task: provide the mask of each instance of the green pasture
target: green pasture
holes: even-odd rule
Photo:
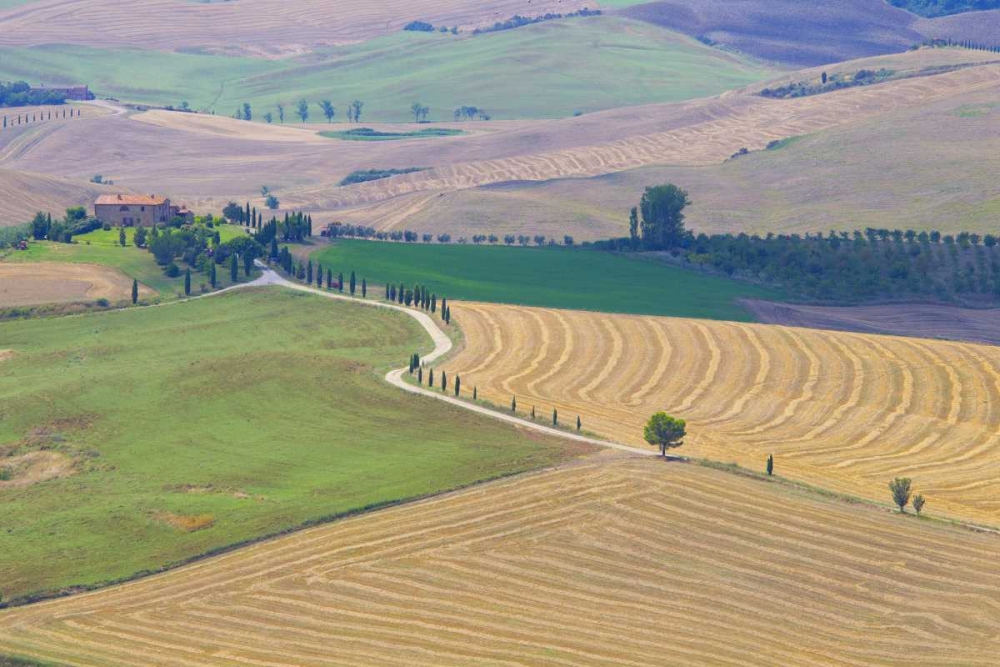
[[[412,352],[427,351],[431,341],[408,316],[271,287],[164,306],[69,317],[0,322],[0,341],[15,353],[0,370],[0,456],[16,456],[44,449],[69,458],[74,474],[13,489],[0,483],[0,590],[7,601],[75,586],[90,586],[175,564],[201,554],[357,510],[429,494],[505,474],[555,463],[573,454],[564,443],[523,435],[509,427],[446,404],[401,392],[381,379],[386,369],[403,364]],[[191,521],[196,530],[175,527],[170,518]]]
[[[335,121],[345,120],[348,101],[360,98],[365,104],[361,123],[412,121],[410,106],[415,101],[430,107],[429,121],[452,120],[452,111],[461,104],[485,109],[494,119],[558,117],[637,104],[675,101],[708,96],[770,77],[773,71],[738,56],[707,47],[694,39],[642,22],[605,16],[549,21],[512,30],[480,35],[403,32],[362,43],[320,50],[305,57],[282,60],[54,45],[25,48],[0,48],[0,80],[19,79],[49,84],[88,83],[97,94],[134,102],[177,105],[186,100],[192,108],[231,116],[244,101],[252,104],[255,121],[282,102],[286,108],[286,123],[297,122],[293,107],[300,98],[310,102],[310,122],[324,122],[317,102],[329,98],[338,109]]]
[[[738,298],[782,299],[782,295],[776,291],[674,267],[654,259],[615,254],[579,247],[523,247],[387,243],[360,241],[340,241],[312,256],[323,265],[347,274],[352,270],[367,277],[370,285],[381,285],[386,282],[425,285],[437,295],[455,299],[569,309],[743,321],[750,320],[750,314],[735,303]]]

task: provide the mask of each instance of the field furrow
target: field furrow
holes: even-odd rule
[[[895,476],[911,476],[934,513],[995,525],[1000,522],[997,475],[1000,470],[1000,350],[969,344],[734,323],[587,313],[476,304],[454,304],[455,319],[467,331],[466,348],[444,366],[450,375],[461,375],[464,386],[478,386],[480,397],[506,406],[515,393],[522,412],[534,406],[542,417],[557,408],[564,424],[572,424],[579,414],[586,429],[626,444],[643,444],[643,423],[654,411],[663,410],[689,421],[689,434],[683,453],[761,469],[768,454],[774,454],[779,474],[841,492],[888,502],[887,482]],[[501,354],[493,340],[518,341]],[[528,356],[528,341],[550,341]]]
[[[278,667],[297,665],[464,665],[572,667],[580,665],[713,665],[731,667],[825,664],[845,667],[958,664],[985,667],[1000,650],[1000,576],[994,567],[1000,548],[995,536],[899,518],[890,514],[696,466],[641,459],[613,458],[529,475],[305,531],[119,588],[0,612],[0,650],[76,665],[206,665]],[[766,350],[771,338],[757,331],[738,340],[758,340]],[[650,333],[649,322],[620,331]]]

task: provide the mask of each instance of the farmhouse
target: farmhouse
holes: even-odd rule
[[[158,223],[165,223],[178,216],[193,221],[193,214],[184,206],[173,206],[168,198],[151,194],[145,195],[115,194],[117,195],[101,195],[94,203],[94,216],[103,223],[128,227],[139,225],[152,226]]]

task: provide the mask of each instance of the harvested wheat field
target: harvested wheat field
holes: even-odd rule
[[[131,298],[132,278],[107,267],[98,265],[49,262],[36,263],[0,263],[0,307],[22,306],[46,303],[63,303],[95,300],[101,298],[116,301]],[[154,294],[149,288],[140,285],[140,296],[145,297]]]
[[[443,366],[451,376],[460,375],[463,387],[478,387],[480,397],[507,406],[515,394],[522,412],[535,404],[543,418],[556,406],[565,424],[581,414],[584,428],[628,444],[643,444],[643,425],[651,413],[662,410],[688,421],[689,435],[681,453],[763,470],[767,455],[774,453],[777,474],[840,492],[890,503],[886,483],[895,476],[909,476],[927,499],[929,513],[1000,525],[1000,349],[991,346],[725,322],[617,315],[478,304],[454,304],[454,317],[465,333],[465,349]]]
[[[309,530],[115,589],[0,612],[0,650],[73,665],[268,665],[273,667],[308,665],[531,665],[535,667],[593,665],[830,665],[993,665],[1000,649],[998,538],[900,517],[705,468],[646,459],[621,459],[559,468]]]

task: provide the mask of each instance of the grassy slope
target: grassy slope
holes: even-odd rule
[[[7,599],[34,591],[99,582],[170,563],[216,548],[372,504],[418,496],[501,474],[551,463],[567,454],[562,444],[520,436],[513,430],[436,402],[404,394],[384,383],[378,373],[429,344],[415,323],[407,317],[270,288],[170,306],[68,318],[1,323],[0,340],[17,352],[0,373],[0,448],[17,444],[34,432],[34,442],[51,441],[57,450],[79,457],[80,473],[21,489],[0,490],[4,508],[0,536],[0,589]],[[214,527],[185,533],[155,519],[159,512],[214,516]],[[57,436],[38,436],[46,428]]]
[[[115,268],[168,298],[183,293],[184,280],[183,275],[177,278],[167,277],[148,251],[136,249],[132,243],[134,230],[126,229],[127,247],[118,246],[118,229],[109,231],[99,230],[76,237],[77,243],[71,244],[44,242],[30,243],[28,251],[11,251],[1,260],[13,262],[65,262],[98,264]],[[218,227],[222,242],[246,233],[237,225],[223,225]],[[217,280],[221,288],[230,283],[228,267],[219,266],[217,270]],[[208,284],[208,277],[192,270],[192,290],[197,293],[202,282]]]
[[[318,253],[315,258],[323,264],[345,272],[356,271],[374,285],[385,281],[423,284],[438,294],[455,299],[573,309],[747,321],[751,315],[733,303],[739,297],[781,299],[780,294],[765,289],[678,269],[653,260],[637,259],[584,249],[499,247],[464,245],[415,245],[353,241],[343,241]]]
[[[771,71],[681,36],[641,22],[609,17],[555,21],[476,37],[405,32],[355,45],[329,49],[300,59],[273,61],[187,54],[106,50],[60,46],[0,50],[0,79],[17,78],[48,82],[86,81],[100,94],[131,101],[178,104],[185,99],[194,107],[229,115],[244,101],[252,102],[258,119],[278,102],[286,102],[288,123],[293,117],[292,104],[302,97],[312,102],[313,121],[321,118],[315,102],[328,97],[338,106],[338,119],[344,119],[347,101],[357,98],[366,103],[362,121],[411,121],[409,106],[415,99],[430,107],[430,120],[450,120],[453,108],[466,103],[487,109],[494,118],[567,116],[573,113],[652,102],[681,100],[711,95],[769,77]]]

